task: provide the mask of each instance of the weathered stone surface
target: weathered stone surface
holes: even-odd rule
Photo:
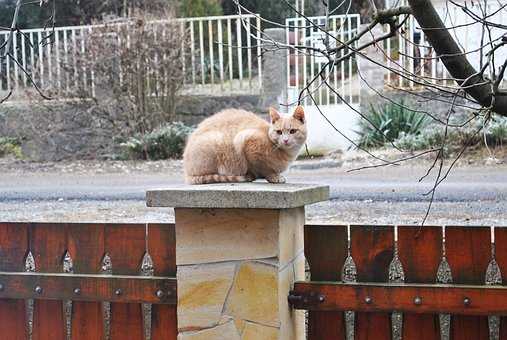
[[[197,185],[179,185],[170,187],[166,189],[152,190],[147,192],[147,206],[154,207],[195,208],[239,208],[262,209],[282,209],[300,207],[305,205],[327,200],[329,199],[329,187],[309,184],[272,184],[261,182],[255,182],[253,183],[235,183],[219,184]]]
[[[195,266],[179,266],[177,271],[178,291],[178,309],[177,313],[179,330],[196,330],[204,328],[208,328],[218,324],[221,318],[223,307],[228,293],[233,281],[236,265],[235,263],[220,263]]]
[[[178,340],[239,340],[241,339],[238,331],[235,326],[233,320],[224,324],[208,329],[196,332],[192,332],[180,333],[178,336]]]
[[[248,320],[260,324],[276,327],[280,327],[280,322],[278,312],[278,292],[279,288],[278,275],[278,268],[272,266],[256,262],[245,262],[240,265],[226,303],[225,314],[230,315],[237,319]]]
[[[241,340],[277,340],[278,338],[279,329],[278,328],[261,325],[249,322],[246,322],[244,329],[241,336]]]
[[[176,226],[176,261],[177,265],[195,264],[235,260],[268,258],[278,256],[278,220],[279,212],[275,210],[261,209],[257,210],[237,209],[187,209],[181,208],[175,210]]]
[[[181,121],[188,125],[195,125],[199,123],[204,119],[221,110],[231,108],[240,108],[257,113],[267,113],[267,110],[260,109],[259,104],[260,96],[256,94],[240,95],[224,95],[227,93],[215,93],[212,95],[181,95],[178,99],[175,111],[176,112],[175,121]]]
[[[280,323],[279,339],[301,340],[305,340],[304,329],[304,311],[291,309],[288,303],[287,296],[295,281],[300,280],[304,280],[304,257],[300,256],[278,273],[278,303]]]
[[[263,55],[262,90],[260,103],[261,107],[266,108],[266,109],[271,106],[281,110],[286,110],[285,106],[281,106],[278,104],[287,102],[287,56],[284,50],[272,45],[268,42],[266,42],[266,49]],[[264,30],[263,34],[269,37],[271,41],[276,41],[285,44],[286,42],[286,31],[282,28],[269,28]]]
[[[292,261],[295,257],[304,252],[304,237],[305,211],[303,206],[298,208],[286,209],[280,210],[279,227],[279,266],[283,267],[288,263]]]
[[[32,100],[26,100],[26,91],[14,91],[19,93],[20,98],[11,97],[12,101],[4,102],[0,107],[0,136],[17,137],[23,140],[23,155],[30,160],[39,161],[57,161],[65,159],[84,159],[109,157],[116,152],[117,144],[112,137],[113,125],[104,113],[104,109],[110,110],[113,117],[124,107],[107,107],[98,105],[94,102],[82,101],[52,101],[48,104],[45,100],[39,103]],[[227,91],[205,95],[197,95],[193,93],[187,93],[179,95],[176,105],[174,121],[181,121],[188,125],[196,125],[209,116],[223,109],[230,108],[240,108],[267,116],[267,110],[259,107],[260,96],[256,92],[241,90],[236,94],[231,94]],[[0,92],[0,97],[7,93]]]

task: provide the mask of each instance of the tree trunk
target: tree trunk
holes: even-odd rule
[[[477,75],[477,70],[471,65],[442,21],[430,0],[408,0],[413,15],[423,30],[429,42],[446,67],[450,75],[457,80],[458,84],[467,87],[463,90],[477,101],[481,106],[486,107],[492,106],[493,111],[503,116],[507,116],[507,93],[503,92],[496,93],[493,100],[493,95],[490,83],[482,84],[484,81],[483,75]],[[470,86],[474,84],[478,84],[475,86]]]

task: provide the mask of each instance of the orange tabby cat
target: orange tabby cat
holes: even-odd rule
[[[285,183],[285,178],[281,174],[297,156],[306,139],[307,133],[303,108],[299,105],[290,117],[283,117],[274,109],[270,109],[271,124],[250,112],[234,109],[224,110],[204,120],[190,136],[183,155],[185,178],[188,184],[198,184],[228,182],[248,182],[260,178],[264,178],[271,183]]]

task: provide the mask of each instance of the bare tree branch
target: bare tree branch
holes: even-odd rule
[[[413,14],[424,32],[428,40],[435,50],[450,74],[454,77],[460,86],[472,97],[483,106],[489,108],[500,115],[507,116],[507,92],[498,89],[493,93],[490,84],[491,80],[485,79],[482,73],[477,72],[464,55],[462,51],[440,18],[430,0],[408,0]],[[504,43],[507,43],[507,39],[503,38]],[[465,81],[460,81],[460,79],[468,79]]]

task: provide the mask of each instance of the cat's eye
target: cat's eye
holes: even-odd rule
[[[290,132],[290,134],[294,134],[298,131],[296,129],[292,129],[288,132]]]
[[[282,134],[282,130],[278,130],[276,131],[278,135],[281,135]]]

